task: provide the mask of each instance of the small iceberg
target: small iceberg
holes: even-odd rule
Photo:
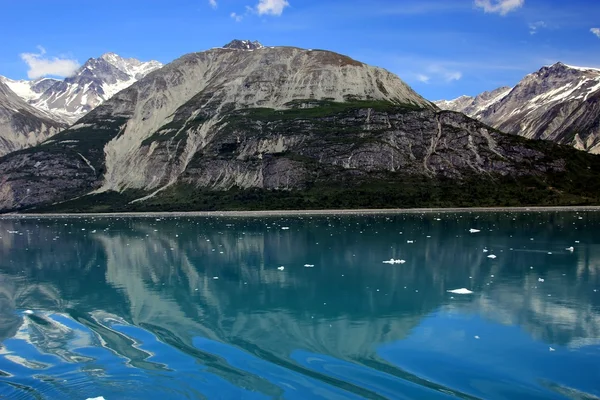
[[[490,255],[488,255],[487,258],[493,259],[497,258],[497,256],[492,254]]]
[[[574,252],[574,247],[571,246],[571,247],[566,248],[567,251]]]
[[[31,315],[35,313],[31,310],[26,310],[25,309],[24,314],[29,315]]]
[[[282,230],[288,230],[291,228],[287,227],[281,227]]]
[[[543,282],[546,281],[542,278],[538,278],[538,282]]]
[[[85,400],[105,400],[104,397],[100,396],[100,397],[88,398]]]
[[[281,266],[277,268],[278,270],[282,271],[286,268],[283,266]]]
[[[305,264],[304,267],[307,268],[312,268],[315,266],[312,264]]]
[[[480,230],[471,228],[469,231],[471,233],[477,233],[481,232]]]
[[[414,241],[412,240],[407,240],[407,243],[410,244],[414,243]]]
[[[463,295],[468,294],[470,294],[474,293],[470,290],[465,288],[459,288],[461,289],[447,290],[447,292],[455,294],[459,294]]]
[[[407,262],[405,260],[397,259],[393,259],[392,257],[392,259],[385,261],[382,262],[386,264],[392,264],[390,265],[397,264],[403,264]]]

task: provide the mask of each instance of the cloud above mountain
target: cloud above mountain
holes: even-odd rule
[[[267,15],[280,16],[283,12],[284,8],[289,6],[288,0],[260,0],[256,8],[259,15]]]
[[[525,0],[475,0],[475,6],[483,9],[485,13],[497,13],[504,16],[510,12],[522,7],[524,4]]]
[[[35,79],[46,76],[68,77],[74,73],[80,66],[77,60],[65,58],[53,57],[45,57],[46,51],[42,46],[38,46],[39,53],[24,53],[20,54],[21,59],[27,64],[29,68],[27,74],[30,79]]]
[[[592,28],[591,27],[590,32],[595,35],[599,38],[600,38],[600,28]]]

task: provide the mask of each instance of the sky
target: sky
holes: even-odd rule
[[[291,46],[335,51],[386,69],[398,75],[424,97],[431,100],[456,98],[461,95],[473,95],[502,86],[513,86],[527,74],[559,61],[572,65],[600,67],[600,1],[594,0],[168,0],[104,0],[100,1],[62,0],[34,0],[24,1],[0,0],[3,18],[0,28],[0,74],[13,79],[31,79],[43,76],[63,76],[71,73],[88,59],[111,51],[122,56],[167,63],[185,54],[222,46],[234,39],[257,40],[267,46]]]

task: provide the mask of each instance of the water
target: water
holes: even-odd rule
[[[106,399],[263,399],[267,398],[388,399],[484,398],[489,399],[596,399],[600,392],[600,213],[587,212],[503,213],[441,213],[362,216],[230,218],[96,218],[0,219],[0,399],[83,399],[102,396]],[[473,294],[454,294],[447,291],[464,288]],[[394,265],[382,263],[391,259],[406,261]]]

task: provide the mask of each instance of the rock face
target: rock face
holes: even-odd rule
[[[496,128],[506,132],[516,134],[533,139],[544,139],[567,145],[596,154],[600,152],[600,70],[596,69],[568,66],[560,62],[526,76],[514,89],[503,88],[471,98],[464,96],[451,101],[440,101],[435,103],[441,108],[462,112]]]
[[[66,125],[53,120],[52,116],[37,109],[28,104],[10,89],[7,85],[0,81],[0,156],[27,147],[33,146],[45,140],[66,127]]]
[[[114,193],[136,193],[133,204],[143,204],[174,190],[203,191],[259,190],[284,193],[320,187],[358,187],[363,185],[393,184],[407,177],[459,181],[467,176],[517,178],[528,176],[543,178],[551,174],[565,173],[569,168],[567,158],[549,153],[557,149],[500,133],[459,113],[441,111],[417,94],[394,74],[335,53],[286,47],[247,49],[220,48],[184,56],[122,91],[82,118],[74,125],[39,146],[0,158],[0,209],[8,210],[59,202],[91,193],[108,196]],[[592,158],[580,161],[591,165]]]
[[[51,114],[54,119],[71,124],[121,90],[129,86],[149,73],[163,66],[158,61],[142,62],[134,58],[125,59],[113,53],[107,53],[98,58],[91,58],[72,76],[61,81],[52,79],[46,79],[31,81],[15,81],[2,77],[0,78],[15,92],[34,107]]]

